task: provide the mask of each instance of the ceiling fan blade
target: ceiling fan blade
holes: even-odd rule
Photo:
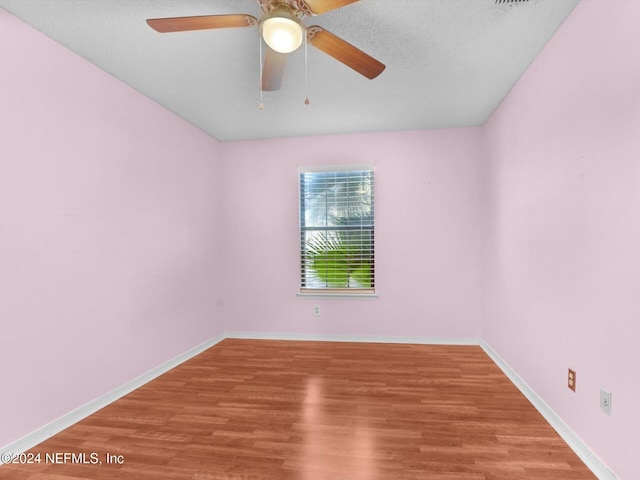
[[[307,37],[310,44],[366,77],[370,79],[376,78],[386,67],[380,62],[342,39],[318,26],[307,27]]]
[[[262,91],[271,91],[280,90],[288,55],[274,51],[273,49],[266,47],[265,55],[262,74]]]
[[[187,31],[208,29],[246,27],[252,26],[257,24],[257,19],[251,15],[241,14],[194,16],[184,17],[175,17],[152,19],[147,19],[147,23],[155,30],[161,33]]]
[[[337,9],[358,1],[360,0],[303,0],[303,2],[313,14],[318,15],[325,13],[329,11]]]

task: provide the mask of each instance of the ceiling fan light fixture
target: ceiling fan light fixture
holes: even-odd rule
[[[303,36],[303,28],[299,21],[293,16],[285,15],[280,12],[275,15],[267,18],[262,22],[262,36],[266,44],[275,51],[281,53],[290,53],[296,50],[302,44]]]

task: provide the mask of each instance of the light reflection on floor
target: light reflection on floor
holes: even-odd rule
[[[302,421],[299,428],[303,438],[301,462],[304,462],[301,480],[334,480],[338,478],[348,478],[354,480],[376,480],[377,476],[374,454],[375,450],[375,432],[368,424],[363,415],[351,416],[349,412],[332,413],[331,409],[335,411],[335,406],[329,406],[330,400],[327,400],[325,380],[317,375],[307,379],[302,415]]]

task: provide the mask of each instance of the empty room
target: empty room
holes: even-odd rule
[[[402,479],[463,480],[639,480],[640,385],[640,221],[640,1],[628,0],[69,0],[0,0],[0,480],[120,479],[267,480]]]

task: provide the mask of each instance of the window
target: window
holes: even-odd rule
[[[301,293],[356,293],[371,294],[375,292],[374,243],[374,169],[365,165],[332,170],[304,169],[299,170]]]

